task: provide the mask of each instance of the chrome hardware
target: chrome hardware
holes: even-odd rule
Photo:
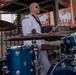
[[[8,71],[8,67],[6,66],[5,66],[1,69],[4,70],[4,71],[7,75],[10,71]]]
[[[32,49],[31,51],[29,51],[30,54],[34,54],[33,53]]]
[[[34,61],[31,61],[32,65],[33,67],[34,65]]]
[[[65,63],[61,63],[62,68],[65,68],[66,67]]]
[[[18,51],[15,52],[16,56],[19,56],[20,52]]]
[[[16,71],[16,75],[20,75],[20,71]]]
[[[31,69],[30,68],[30,72],[33,72],[35,70]]]
[[[74,63],[76,67],[76,55],[74,55]]]
[[[6,70],[6,74],[7,74],[11,71]]]
[[[26,62],[23,63],[25,67],[27,64]]]
[[[76,59],[76,54],[74,57],[75,61]]]
[[[36,61],[35,59],[34,62],[37,66],[38,62],[37,59]]]
[[[71,65],[76,66],[76,55],[74,55],[73,60],[71,63]]]
[[[66,42],[68,44],[71,42],[67,39]]]
[[[7,49],[14,49],[22,47],[20,46],[10,46],[12,47],[7,47]]]
[[[76,72],[76,65],[74,68],[74,72]]]

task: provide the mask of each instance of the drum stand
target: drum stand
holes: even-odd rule
[[[36,40],[34,40],[32,41],[33,47],[33,48],[35,56],[35,61],[34,59],[35,67],[35,75],[39,75],[38,64],[38,47],[36,43]]]

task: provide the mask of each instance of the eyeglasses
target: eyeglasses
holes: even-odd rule
[[[39,6],[35,6],[35,8],[41,8]]]

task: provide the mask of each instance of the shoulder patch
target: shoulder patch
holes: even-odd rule
[[[24,19],[29,19],[29,17],[25,17]]]

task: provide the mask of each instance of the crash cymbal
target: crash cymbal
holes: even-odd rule
[[[15,29],[16,27],[14,24],[6,21],[0,20],[0,31],[7,31]]]
[[[25,36],[18,36],[10,38],[9,38],[3,41],[15,41],[28,40],[35,40],[33,39],[37,40],[44,39],[49,39],[53,41],[54,40],[55,41],[56,40],[60,40],[62,36],[63,38],[63,35],[51,35],[39,34],[35,34],[37,33]]]

